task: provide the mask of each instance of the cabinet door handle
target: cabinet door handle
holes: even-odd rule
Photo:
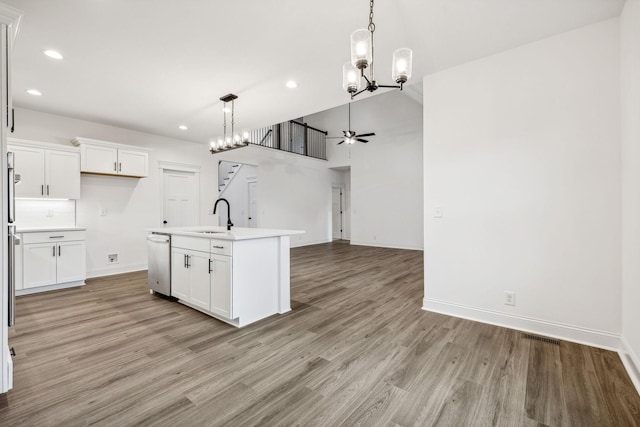
[[[44,195],[44,185],[41,185],[41,195]]]
[[[191,266],[191,262],[190,260],[191,256],[189,255],[187,255],[187,268],[190,268]]]
[[[47,193],[48,196],[49,194],[49,185],[46,185]]]
[[[11,125],[11,133],[14,133],[15,129],[15,110],[16,109],[12,108],[11,113],[12,120]]]
[[[117,162],[114,162],[114,171],[118,172],[117,171]]]
[[[55,245],[51,248],[53,249],[52,254],[53,257],[57,256],[56,255],[56,249]]]
[[[183,264],[184,268],[187,268],[187,256],[185,253],[183,256]]]
[[[121,161],[118,165],[118,170],[120,173],[122,169],[121,166]]]
[[[209,274],[213,273],[212,272],[212,261],[213,260],[209,259]]]
[[[49,236],[50,239],[59,238],[64,238],[64,235],[58,235],[54,236]]]
[[[222,246],[214,245],[213,248],[222,249],[224,249],[224,246]]]
[[[61,247],[62,246],[58,245],[58,256],[61,256]]]

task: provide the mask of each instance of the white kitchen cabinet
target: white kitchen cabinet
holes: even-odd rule
[[[81,172],[106,175],[114,175],[132,177],[148,177],[148,150],[143,148],[79,137],[72,140],[73,144],[80,147],[81,167]]]
[[[211,306],[210,311],[214,313],[229,319],[233,319],[232,304],[231,257],[227,256],[213,254],[211,257],[211,268],[212,272],[211,283]]]
[[[182,301],[201,309],[208,311],[210,310],[210,285],[211,281],[210,266],[210,257],[208,253],[180,248],[172,248],[171,294]]]
[[[15,172],[20,175],[21,181],[16,187],[16,198],[33,198],[79,199],[81,186],[80,177],[80,155],[79,150],[73,147],[58,148],[56,145],[23,140],[11,139],[8,150],[15,153]]]
[[[21,254],[22,260],[21,265],[16,267],[21,269],[21,275],[16,275],[19,282],[16,287],[22,293],[28,293],[84,284],[86,276],[86,247],[84,231],[69,231],[59,232],[50,232],[23,233],[21,241]]]

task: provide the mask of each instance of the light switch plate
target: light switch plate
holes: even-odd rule
[[[434,218],[442,218],[443,216],[443,208],[439,206],[438,206],[434,208],[433,214]]]

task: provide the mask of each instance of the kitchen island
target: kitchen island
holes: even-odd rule
[[[171,227],[148,229],[152,234],[171,235],[170,252],[170,284],[170,294],[183,304],[237,327],[242,327],[271,315],[290,311],[290,236],[301,233],[305,231],[245,228],[233,228],[229,231],[222,227],[209,226],[205,227]]]

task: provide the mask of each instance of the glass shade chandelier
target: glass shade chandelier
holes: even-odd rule
[[[351,35],[351,62],[348,62],[343,65],[343,88],[351,95],[351,99],[365,91],[373,92],[379,88],[398,88],[402,91],[403,85],[411,77],[412,65],[412,50],[408,48],[403,48],[397,49],[393,53],[392,78],[397,85],[381,85],[376,82],[374,74],[374,39],[375,25],[373,21],[373,16],[374,0],[370,0],[370,5],[369,24],[367,29],[361,29],[354,31]],[[365,68],[369,68],[368,77],[365,73]],[[366,84],[362,87],[363,79]]]
[[[235,120],[234,119],[234,100],[238,98],[238,96],[234,94],[227,94],[219,99],[224,102],[223,136],[220,138],[210,140],[210,153],[213,154],[234,149],[245,147],[249,145],[249,136],[248,132],[243,132],[242,135],[234,133]],[[227,113],[231,112],[231,131],[229,136],[227,136]],[[231,108],[227,108],[227,103],[231,102]]]

